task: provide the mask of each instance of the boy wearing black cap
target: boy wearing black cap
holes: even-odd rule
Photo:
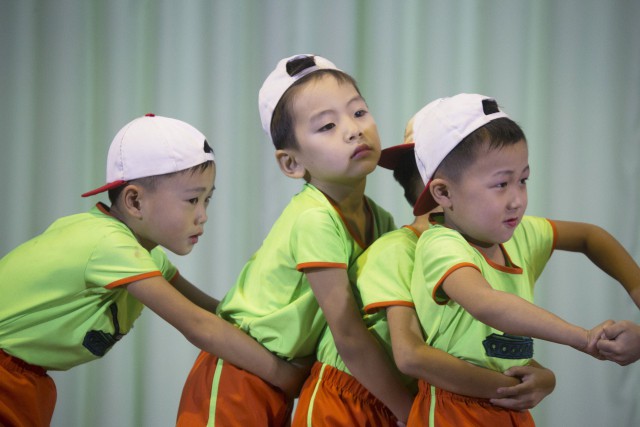
[[[134,120],[120,130],[110,146],[107,164],[107,184],[83,195],[87,196],[108,191],[112,207],[99,203],[88,212],[62,218],[53,223],[46,231],[16,248],[0,260],[0,420],[0,425],[49,426],[55,405],[57,388],[46,370],[64,370],[100,358],[129,331],[145,305],[149,307],[185,335],[194,345],[225,357],[282,387],[295,388],[288,383],[298,372],[289,364],[275,357],[246,335],[214,314],[217,302],[180,276],[160,245],[179,255],[187,255],[197,242],[207,220],[206,210],[214,189],[215,172],[214,155],[203,134],[185,122],[150,114]]]
[[[588,224],[550,220],[524,215],[527,205],[527,181],[529,173],[527,142],[521,128],[507,116],[492,98],[475,94],[460,94],[433,101],[416,114],[414,125],[415,152],[418,169],[426,187],[414,206],[414,215],[422,215],[439,205],[444,212],[430,215],[433,225],[421,235],[416,248],[415,265],[411,281],[411,294],[428,344],[473,364],[503,372],[513,366],[523,366],[529,363],[533,354],[533,337],[568,345],[602,359],[595,346],[607,321],[589,331],[571,324],[532,304],[534,284],[555,249],[583,252],[598,266],[622,284],[636,303],[640,307],[640,268],[622,246],[601,228]],[[446,425],[534,425],[529,411],[511,411],[491,405],[488,401],[448,392],[421,380],[418,394],[409,419],[409,425],[421,425],[433,418]],[[409,374],[409,367],[399,362],[399,369]],[[406,352],[410,360],[412,348],[398,349]]]

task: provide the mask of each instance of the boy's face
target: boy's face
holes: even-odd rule
[[[162,179],[153,190],[143,189],[139,201],[142,218],[135,227],[135,232],[140,242],[146,249],[150,250],[158,244],[178,255],[186,255],[191,251],[204,231],[204,225],[207,220],[206,210],[215,187],[215,164],[205,170],[177,174]]]
[[[297,159],[305,168],[309,182],[322,190],[334,185],[353,185],[360,182],[375,169],[380,156],[380,142],[376,124],[365,102],[352,85],[348,83],[339,83],[333,76],[325,76],[318,80],[311,81],[302,88],[293,99],[292,109],[294,116],[294,133],[299,146],[295,150]]]
[[[463,173],[458,183],[448,181],[448,188],[450,205],[445,208],[445,224],[458,231],[479,246],[490,246],[505,242],[511,238],[515,229],[524,215],[528,203],[526,181],[529,176],[528,151],[526,142],[522,140],[515,144],[487,151],[488,144],[485,143],[475,162]]]

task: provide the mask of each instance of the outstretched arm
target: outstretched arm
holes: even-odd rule
[[[400,421],[406,422],[408,417],[413,400],[412,394],[404,386],[396,374],[391,361],[380,345],[366,327],[356,302],[345,270],[334,268],[314,268],[305,270],[306,275],[316,298],[322,310],[332,334],[338,351],[345,364],[356,379],[375,396],[385,403]]]
[[[306,376],[306,372],[279,358],[242,331],[209,311],[195,305],[184,296],[162,277],[152,277],[126,285],[127,291],[182,333],[192,344],[260,377],[266,381],[281,389],[291,398],[296,396]]]
[[[628,320],[622,320],[605,327],[603,331],[604,335],[597,345],[601,354],[609,360],[613,361],[623,366],[633,363],[640,359],[640,325]]]
[[[604,323],[591,330],[587,330],[567,322],[559,317],[513,294],[493,289],[479,271],[471,267],[462,267],[449,274],[441,285],[448,296],[459,304],[478,320],[492,327],[509,334],[532,337],[567,345],[601,359],[595,344],[601,335]]]
[[[640,308],[640,267],[626,250],[613,236],[603,229],[595,225],[586,223],[559,221],[553,221],[557,231],[556,249],[584,253],[594,264],[621,284],[629,294],[636,305]]]

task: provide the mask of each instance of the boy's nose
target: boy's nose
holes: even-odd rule
[[[350,142],[363,136],[363,132],[360,125],[355,119],[351,119],[349,122],[346,132],[346,139]]]

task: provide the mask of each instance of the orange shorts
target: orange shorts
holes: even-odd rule
[[[419,381],[419,391],[412,407],[407,426],[462,427],[475,427],[480,426],[503,427],[519,426],[532,427],[536,425],[529,411],[515,411],[493,405],[486,399],[474,398],[452,393],[441,389],[436,388],[423,381]],[[433,404],[433,413],[429,410]]]
[[[179,407],[176,426],[190,427],[211,426],[233,427],[260,426],[289,426],[291,421],[292,403],[288,402],[283,392],[256,376],[210,354],[202,351],[197,358],[184,386]]]
[[[0,426],[41,426],[46,427],[50,425],[55,406],[57,395],[55,383],[43,368],[29,364],[4,352],[0,348]]]
[[[312,368],[311,373],[302,388],[294,416],[292,426],[296,427],[311,426],[321,427],[344,426],[364,426],[379,427],[397,426],[397,420],[390,410],[352,376],[331,366],[316,362]]]

